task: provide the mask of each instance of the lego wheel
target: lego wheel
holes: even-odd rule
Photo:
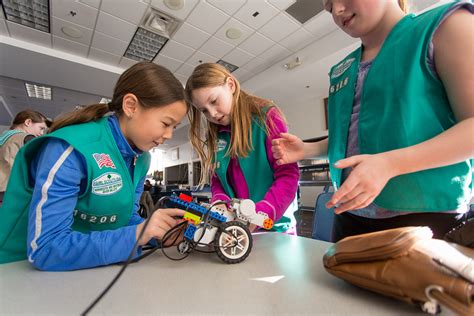
[[[217,234],[214,242],[217,254],[225,262],[231,264],[238,263],[246,259],[246,257],[250,254],[252,247],[252,236],[247,226],[239,221],[232,221],[221,224],[220,229]]]

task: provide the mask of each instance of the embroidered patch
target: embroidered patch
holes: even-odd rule
[[[334,68],[334,69],[331,75],[331,79],[337,78],[338,77],[342,75],[346,70],[350,68],[351,64],[355,61],[355,58],[351,58],[346,60]]]
[[[227,142],[225,140],[221,139],[219,139],[217,145],[217,150],[218,152],[224,150],[226,148],[227,144]]]
[[[123,184],[121,175],[117,173],[108,172],[96,178],[92,182],[92,193],[98,195],[109,195],[113,194],[117,192],[122,188]]]
[[[348,81],[349,81],[349,77],[347,77],[343,79],[336,84],[335,85],[331,85],[329,91],[330,94],[334,94],[333,93],[338,91],[347,85]]]
[[[108,154],[100,153],[95,153],[92,155],[100,169],[103,167],[109,168],[116,169],[114,163]]]

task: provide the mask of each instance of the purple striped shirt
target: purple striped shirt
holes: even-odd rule
[[[257,211],[265,212],[272,220],[276,221],[281,218],[295,197],[297,189],[299,176],[299,170],[296,163],[281,165],[277,165],[276,161],[273,157],[271,143],[272,139],[279,138],[280,133],[289,131],[286,124],[279,114],[276,108],[271,108],[267,113],[266,122],[270,129],[270,135],[266,137],[265,145],[268,162],[274,173],[273,175],[274,179],[271,186],[261,201],[255,201]],[[227,172],[227,179],[235,194],[235,197],[243,199],[249,198],[249,190],[237,158],[231,158]],[[230,198],[225,192],[218,177],[214,174],[211,179],[211,189],[212,197],[211,202],[218,200],[229,200]],[[230,126],[221,126],[220,131],[230,131]]]

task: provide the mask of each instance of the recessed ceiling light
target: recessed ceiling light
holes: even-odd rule
[[[150,31],[156,33],[165,37],[170,38],[180,25],[180,21],[165,13],[160,11],[153,8],[150,8],[144,16],[144,18],[139,26]]]
[[[241,37],[242,33],[243,32],[239,29],[235,28],[230,28],[226,30],[226,37],[230,39],[237,39]]]
[[[223,66],[228,69],[231,73],[239,68],[239,67],[223,60],[219,60],[218,62],[217,60],[217,63]]]
[[[52,91],[50,87],[42,86],[36,85],[38,84],[29,83],[25,83],[25,85],[27,92],[28,96],[32,98],[37,98],[42,99],[51,100],[51,95]]]
[[[183,8],[185,3],[185,0],[163,0],[164,3],[169,9],[174,10],[179,10]]]
[[[48,0],[34,0],[30,1],[18,0],[3,0],[2,3],[5,16],[7,20],[13,22],[29,27],[45,32],[50,33],[49,2]]]
[[[70,26],[63,26],[65,27],[61,27],[61,29],[62,33],[63,33],[69,37],[74,38],[80,38],[83,36],[82,31],[77,28]]]
[[[140,61],[149,61],[151,62],[167,42],[168,38],[152,32],[140,27],[139,26],[127,49],[124,54],[125,57],[135,60]]]

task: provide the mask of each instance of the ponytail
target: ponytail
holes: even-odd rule
[[[86,123],[92,121],[98,120],[102,117],[109,112],[109,104],[93,104],[95,105],[90,105],[78,110],[65,114],[54,120],[49,132],[52,132],[66,126],[75,124]]]

